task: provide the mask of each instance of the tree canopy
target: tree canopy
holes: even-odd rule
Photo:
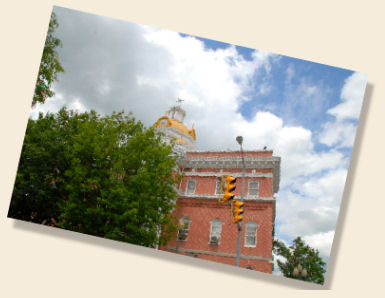
[[[169,215],[175,206],[177,178],[175,174],[176,159],[170,156],[172,147],[163,143],[153,127],[146,129],[141,122],[121,112],[102,117],[94,111],[79,114],[64,108],[56,114],[49,113],[44,117],[41,113],[37,120],[29,119],[20,159],[8,217],[52,225],[75,231],[150,247],[166,243],[176,231],[175,219]]]
[[[64,70],[58,58],[57,47],[61,46],[62,44],[60,40],[54,36],[54,32],[58,25],[57,19],[55,14],[53,11],[50,21],[40,65],[36,84],[33,98],[32,102],[32,106],[36,104],[37,102],[44,103],[47,98],[51,97],[55,94],[51,89],[51,84],[55,81],[57,81],[57,74],[64,71]]]
[[[277,260],[278,266],[285,277],[299,279],[320,284],[324,284],[325,263],[319,255],[319,252],[305,243],[300,237],[295,238],[292,245],[288,247],[282,241],[274,240],[274,251],[276,255],[284,257],[285,261]],[[298,265],[301,265],[300,269],[305,269],[306,273],[304,277],[298,269]]]

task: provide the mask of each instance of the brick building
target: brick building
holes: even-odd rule
[[[159,248],[167,251],[231,265],[236,265],[236,249],[238,233],[237,225],[232,222],[229,203],[218,203],[218,194],[221,174],[229,174],[237,178],[235,196],[239,199],[241,194],[242,162],[240,151],[197,151],[195,144],[196,137],[194,128],[188,129],[183,123],[185,112],[180,106],[175,106],[156,122],[156,127],[165,134],[165,142],[175,141],[175,153],[179,155],[178,164],[184,174],[179,189],[178,208],[173,212],[180,219],[181,227],[177,239],[173,239],[165,246]],[[280,168],[280,158],[273,156],[273,152],[269,150],[256,150],[254,151],[244,151],[245,169],[245,184],[244,211],[242,225],[242,235],[239,266],[268,273],[272,273],[272,248],[275,214],[275,194],[279,190]]]

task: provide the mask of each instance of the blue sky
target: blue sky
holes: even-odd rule
[[[36,117],[39,112],[56,111],[64,106],[81,111],[93,109],[103,114],[123,110],[132,113],[147,126],[151,125],[181,97],[185,100],[182,105],[187,114],[184,122],[190,127],[195,125],[198,150],[239,150],[235,139],[236,135],[243,135],[245,150],[257,150],[267,146],[274,151],[274,155],[281,157],[281,181],[277,199],[276,236],[290,243],[296,236],[301,236],[327,260],[329,256],[354,139],[366,84],[367,76],[357,72],[220,42],[61,8],[55,7],[59,25],[56,35],[64,42],[59,55],[66,73],[59,74],[59,81],[53,85],[56,95],[44,104],[35,106],[31,111],[31,117]]]

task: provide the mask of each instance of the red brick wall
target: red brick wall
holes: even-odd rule
[[[226,203],[220,203],[216,200],[190,199],[185,198],[179,199],[177,203],[180,207],[175,211],[175,215],[179,218],[187,216],[191,219],[188,236],[186,241],[179,241],[180,253],[183,253],[183,249],[187,249],[230,254],[236,255],[236,247],[238,234],[237,225],[231,222],[230,211],[230,206]],[[244,207],[244,217],[242,226],[241,249],[241,255],[253,256],[257,257],[268,258],[272,258],[272,239],[273,217],[273,206],[271,202],[256,202],[246,201]],[[258,225],[257,232],[257,246],[252,248],[244,247],[245,233],[245,224],[252,219]],[[210,228],[210,222],[215,219],[220,219],[222,223],[221,237],[219,245],[215,245],[209,244]],[[253,266],[256,270],[271,273],[271,263],[265,260],[261,260],[241,259],[240,266],[243,267],[249,265]],[[199,258],[228,264],[235,265],[235,258],[203,254],[199,254]],[[176,240],[174,239],[168,243],[167,247],[176,247]]]
[[[237,225],[231,222],[230,207],[228,203],[219,203],[217,199],[199,198],[194,198],[194,195],[214,195],[218,177],[208,176],[183,176],[180,186],[181,192],[186,192],[187,180],[196,180],[195,191],[190,197],[179,198],[177,202],[178,207],[174,213],[178,218],[189,216],[190,224],[187,240],[178,242],[179,249],[178,253],[188,255],[188,250],[195,253],[199,258],[231,265],[235,265],[235,260],[238,232]],[[240,267],[252,266],[256,270],[268,273],[272,273],[272,267],[269,261],[272,257],[272,239],[274,208],[274,201],[246,200],[244,206],[241,241],[241,255],[263,258],[268,260],[240,259]],[[259,181],[258,196],[273,198],[273,177],[245,177],[245,195],[248,195],[248,181]],[[244,247],[245,237],[245,225],[250,221],[257,222],[257,247]],[[220,219],[222,223],[221,237],[219,245],[214,245],[209,243],[211,223],[213,219]],[[208,157],[217,156],[221,157],[228,156],[240,156],[240,152],[187,152],[188,157],[200,156]],[[244,156],[255,156],[268,157],[272,156],[272,151],[245,151]],[[160,248],[174,253],[177,245],[176,239],[172,239],[166,246]],[[199,173],[219,173],[220,169],[206,168],[198,168],[193,171]],[[251,173],[255,170],[256,173],[273,173],[272,169],[248,169],[245,173]],[[239,176],[236,185],[235,195],[240,197],[242,180]],[[227,173],[241,173],[243,169],[222,169]],[[222,254],[229,254],[234,256],[227,256],[215,255],[215,253]],[[182,169],[187,174],[193,169]]]
[[[181,184],[181,190],[186,193],[187,181],[190,180],[196,180],[195,194],[215,195],[216,183],[218,177],[212,177],[190,176],[183,176]],[[273,178],[269,177],[259,177],[255,178],[245,177],[245,195],[249,194],[248,193],[248,181],[259,181],[259,197],[273,197]],[[242,184],[240,176],[239,178],[238,176],[236,184],[236,189],[234,193],[237,197],[241,195],[241,186]],[[239,170],[238,170],[234,172],[239,172]],[[226,171],[230,173],[232,171]]]

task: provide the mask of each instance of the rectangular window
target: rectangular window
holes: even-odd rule
[[[245,239],[245,247],[256,247],[257,237],[257,225],[255,222],[251,221],[246,224]]]
[[[258,181],[249,181],[249,185],[248,194],[252,196],[256,196],[258,195],[258,191],[259,185]]]
[[[220,241],[221,231],[222,222],[218,219],[214,219],[211,223],[210,233],[210,237],[209,244],[214,244],[218,245]]]
[[[219,194],[220,192],[220,185],[221,181],[220,178],[216,181],[216,185],[215,194]],[[223,191],[222,192],[223,194]]]
[[[186,189],[186,193],[189,194],[193,194],[195,193],[196,181],[194,180],[188,180]]]

